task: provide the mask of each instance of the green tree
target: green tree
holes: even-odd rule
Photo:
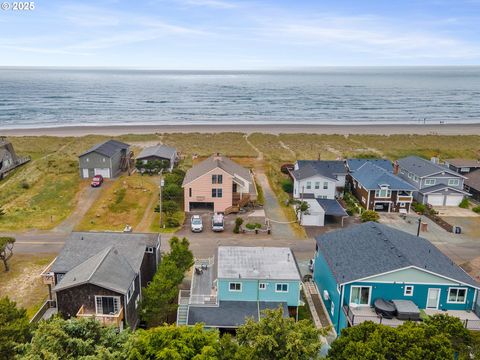
[[[21,359],[32,360],[47,360],[100,359],[106,360],[125,359],[124,347],[131,334],[128,330],[117,333],[116,328],[103,326],[97,321],[93,319],[79,319],[64,320],[59,317],[56,317],[48,321],[43,321],[39,323],[38,328],[34,331],[32,339],[30,343],[24,345],[21,350]]]
[[[31,336],[29,322],[25,309],[21,308],[22,309],[17,308],[16,303],[12,301],[11,302],[7,296],[0,299],[0,358],[5,359],[13,359],[16,352],[15,349],[18,345],[28,342]]]
[[[175,201],[171,200],[166,200],[168,201],[164,201],[162,205],[162,210],[167,216],[171,217],[175,212],[179,211],[179,206]]]
[[[461,202],[460,201],[459,207],[462,208],[468,209],[470,204],[469,201],[470,200],[466,197],[465,196]]]
[[[257,360],[278,359],[285,359],[306,360],[318,358],[319,351],[321,347],[320,337],[321,333],[309,320],[302,320],[298,322],[289,317],[285,318],[282,309],[264,311],[263,316],[258,322],[252,319],[248,319],[244,325],[240,326],[237,330],[237,340],[240,346],[250,351],[250,358]]]
[[[365,210],[361,215],[361,221],[364,222],[370,222],[368,221],[378,222],[379,218],[380,218],[379,214],[375,211],[371,210]]]
[[[217,354],[219,335],[218,331],[214,330],[205,330],[201,323],[191,327],[184,326],[178,327],[174,325],[167,325],[135,332],[127,346],[127,351],[128,359],[176,360],[191,359],[199,360],[214,359],[218,359]]]
[[[194,263],[193,255],[189,248],[189,243],[186,238],[180,239],[173,236],[170,240],[170,252],[164,255],[162,259],[158,270],[150,284],[143,290],[143,299],[141,305],[141,317],[150,326],[156,326],[160,325],[168,320],[168,316],[176,310],[177,306],[176,300],[178,293],[178,287],[182,282],[186,272]]]
[[[171,184],[166,184],[164,188],[163,189],[163,195],[166,199],[171,200],[179,200],[183,192],[182,188],[178,185],[173,183]]]
[[[426,325],[410,322],[406,322],[402,325],[396,328],[385,326],[368,321],[350,328],[343,329],[340,337],[335,340],[332,344],[328,354],[328,359],[337,360],[364,359],[368,360],[381,359],[396,360],[411,359],[434,360],[452,360],[454,352],[450,341],[444,333],[438,332],[436,333],[429,331]]]
[[[0,237],[0,260],[2,260],[4,264],[5,272],[9,271],[8,261],[13,255],[13,247],[16,240],[15,238],[11,237]]]

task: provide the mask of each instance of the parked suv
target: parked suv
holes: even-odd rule
[[[191,218],[191,231],[194,232],[202,232],[203,230],[203,224],[202,219],[200,215],[193,215]]]
[[[102,175],[96,175],[92,178],[91,185],[93,187],[100,187],[104,180]]]
[[[212,218],[212,231],[216,232],[220,232],[224,231],[224,215],[220,213],[215,213]]]

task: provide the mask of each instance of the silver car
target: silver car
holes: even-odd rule
[[[200,215],[193,215],[191,218],[191,231],[194,232],[202,232],[203,230],[203,224],[202,219]]]

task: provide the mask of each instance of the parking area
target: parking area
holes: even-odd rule
[[[454,206],[449,206],[451,207],[434,207],[434,210],[438,212],[439,216],[444,217],[457,217],[466,218],[464,217],[471,218],[479,218],[480,220],[480,214],[475,213],[471,209],[467,208],[467,209]]]

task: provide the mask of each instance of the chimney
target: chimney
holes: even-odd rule
[[[219,152],[218,152],[214,154],[213,160],[219,161],[221,160],[221,156]]]
[[[397,160],[395,160],[393,168],[393,174],[397,175],[399,171],[399,165]]]
[[[437,157],[431,157],[431,162],[435,164],[439,164],[439,158]]]

